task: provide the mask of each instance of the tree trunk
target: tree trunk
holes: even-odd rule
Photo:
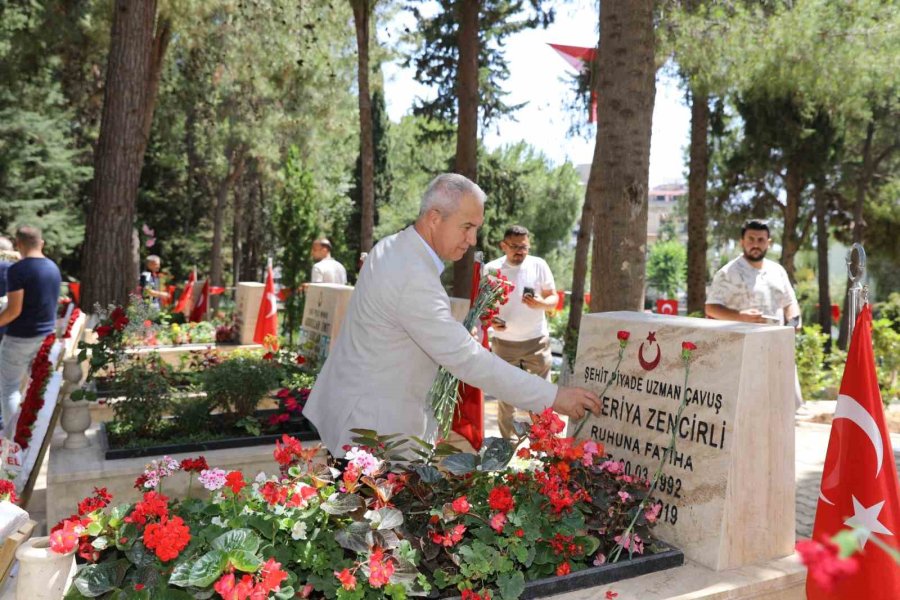
[[[797,231],[799,219],[799,210],[804,184],[802,170],[799,166],[793,163],[789,163],[786,168],[785,185],[786,201],[784,215],[784,230],[782,242],[782,250],[781,263],[788,275],[791,283],[796,283],[795,272],[795,256],[799,248],[799,241]]]
[[[370,22],[372,3],[368,0],[351,0],[354,18],[358,51],[358,97],[360,129],[361,175],[361,217],[360,250],[367,253],[373,247],[373,235],[375,216],[373,122],[371,96],[369,86],[369,56]]]
[[[458,114],[458,124],[455,163],[455,171],[465,176],[473,181],[477,181],[477,157],[478,97],[479,12],[481,5],[480,0],[462,0],[459,4],[459,25],[458,34],[459,56],[457,90]],[[470,298],[472,280],[474,248],[470,248],[463,258],[455,262],[453,274],[453,296],[463,298]]]
[[[147,76],[147,87],[148,91],[144,111],[143,135],[145,147],[149,140],[157,96],[162,73],[163,61],[171,36],[171,20],[167,18],[160,18],[157,24],[152,46],[150,67]]]
[[[653,0],[634,0],[630,2],[605,2],[600,12],[600,29],[597,136],[586,201],[596,202],[597,211],[593,220],[593,255],[590,311],[641,310],[643,306],[647,239],[649,154],[655,91]]]
[[[217,189],[213,225],[213,239],[211,257],[210,279],[213,286],[223,286],[224,259],[222,255],[224,231],[225,211],[227,207],[228,193],[243,171],[244,163],[244,153],[243,148],[228,151],[228,159],[229,171],[225,178],[221,181]]]
[[[865,226],[863,211],[870,181],[873,174],[873,166],[872,147],[874,136],[874,121],[870,121],[867,127],[867,132],[862,151],[862,163],[856,185],[856,189],[852,228],[852,238],[854,243],[862,243],[864,235]],[[849,295],[845,293],[839,333],[838,346],[842,349],[848,349],[849,318],[853,315],[849,315]],[[851,283],[848,276],[846,290],[850,289]]]
[[[830,352],[831,344],[831,302],[829,286],[828,247],[827,212],[826,199],[824,187],[824,182],[818,182],[815,187],[816,242],[817,246],[818,294],[819,307],[818,312],[818,320],[823,332],[827,337],[826,344],[826,351]]]
[[[706,204],[709,156],[708,136],[709,114],[709,95],[692,89],[691,105],[690,169],[688,187],[687,229],[688,233],[687,256],[687,313],[703,313],[705,309],[707,274],[707,233]]]
[[[94,160],[93,200],[88,210],[86,222],[82,279],[83,283],[83,305],[92,310],[94,304],[126,303],[129,293],[137,284],[137,270],[132,260],[131,249],[138,188],[146,143],[144,132],[147,107],[151,105],[147,82],[151,70],[156,1],[132,2],[117,0],[114,7],[100,134]]]

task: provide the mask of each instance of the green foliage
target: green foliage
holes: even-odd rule
[[[252,416],[263,397],[271,390],[278,386],[280,375],[280,369],[270,361],[251,356],[233,355],[221,363],[210,368],[203,374],[203,387],[211,407],[219,408],[228,413],[236,420]]]
[[[686,276],[687,256],[685,246],[676,240],[657,242],[650,247],[647,265],[647,281],[649,285],[657,289],[667,298],[674,298],[678,290],[683,288],[686,282]]]
[[[293,145],[289,150],[282,172],[284,184],[273,211],[273,222],[275,226],[275,233],[280,249],[279,262],[282,268],[281,281],[282,285],[290,290],[296,290],[307,280],[312,267],[312,259],[310,253],[310,245],[317,235],[317,203],[312,174],[305,168],[297,147]],[[302,296],[292,292],[286,299],[284,326],[291,341],[294,332],[299,326],[302,315]]]
[[[878,380],[883,403],[887,405],[896,400],[900,394],[900,382],[898,382],[898,373],[900,373],[900,331],[898,331],[898,323],[887,318],[873,321],[873,348],[875,357]]]
[[[479,4],[478,61],[478,82],[479,110],[481,121],[486,124],[521,107],[521,105],[508,105],[503,101],[507,93],[502,90],[502,83],[510,76],[503,48],[505,40],[512,34],[539,26],[547,27],[554,20],[554,9],[544,7],[548,3],[541,0],[531,0],[528,4],[515,0],[485,0]],[[458,35],[459,0],[439,0],[441,10],[429,16],[415,5],[411,9],[417,21],[416,36],[412,41],[417,49],[407,60],[407,65],[415,66],[416,80],[423,84],[437,89],[436,98],[429,100],[417,99],[414,105],[414,114],[425,116],[448,124],[457,121],[457,87],[459,46]],[[449,133],[453,129],[447,128],[442,132]]]
[[[113,406],[117,431],[121,434],[129,434],[140,437],[149,437],[162,426],[163,417],[169,413],[171,388],[162,363],[157,355],[143,361],[134,361],[125,368],[117,379],[117,383],[121,388],[123,396]]]
[[[828,370],[825,360],[825,345],[827,338],[821,331],[821,327],[817,324],[804,327],[795,337],[795,359],[803,399],[811,399],[822,398],[825,385],[830,379]]]

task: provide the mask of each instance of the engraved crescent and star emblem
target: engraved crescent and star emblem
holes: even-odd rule
[[[655,332],[649,332],[646,341],[641,343],[639,350],[638,359],[642,368],[647,371],[651,371],[657,367],[661,359],[661,352],[658,342],[656,345],[656,357],[651,361],[647,361],[644,356],[644,350],[645,342],[648,346],[656,343]]]

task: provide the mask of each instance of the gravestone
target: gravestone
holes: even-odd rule
[[[265,288],[264,284],[256,282],[239,282],[236,289],[235,309],[239,326],[239,344],[252,344],[260,305]]]
[[[300,341],[301,351],[307,359],[318,361],[319,364],[323,364],[337,338],[354,288],[346,285],[323,283],[309,285],[306,291],[306,297],[300,333]]]
[[[654,496],[663,502],[655,535],[683,550],[687,557],[714,570],[729,569],[792,554],[795,539],[794,434],[794,334],[792,328],[626,312],[588,314],[582,318],[573,384],[601,393],[602,414],[590,417],[578,437],[601,442],[614,459],[624,461],[626,473],[652,479],[661,461],[665,464]],[[681,353],[683,341],[695,343],[687,386]],[[619,330],[630,334],[618,372]],[[676,435],[675,452],[667,452],[673,429]],[[684,393],[687,401],[680,419],[675,419]],[[576,423],[569,423],[569,436],[574,433]]]

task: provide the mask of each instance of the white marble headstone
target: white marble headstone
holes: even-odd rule
[[[309,358],[317,358],[322,364],[336,341],[354,288],[350,285],[324,284],[310,284],[307,289],[300,335],[300,342],[303,353]]]
[[[793,330],[789,328],[630,312],[612,312],[586,315],[582,318],[573,384],[602,393],[602,414],[590,418],[578,436],[601,442],[614,459],[624,461],[628,473],[651,479],[663,460],[662,476],[654,494],[663,504],[656,535],[683,550],[687,557],[714,570],[727,569],[791,554],[794,543],[794,369]],[[681,342],[695,343],[687,387]],[[630,334],[620,367],[615,371],[620,346],[617,334],[620,330]],[[676,435],[676,451],[667,453],[673,429]],[[675,420],[684,393],[688,398],[680,419]],[[573,434],[575,425],[570,422],[569,435]]]

